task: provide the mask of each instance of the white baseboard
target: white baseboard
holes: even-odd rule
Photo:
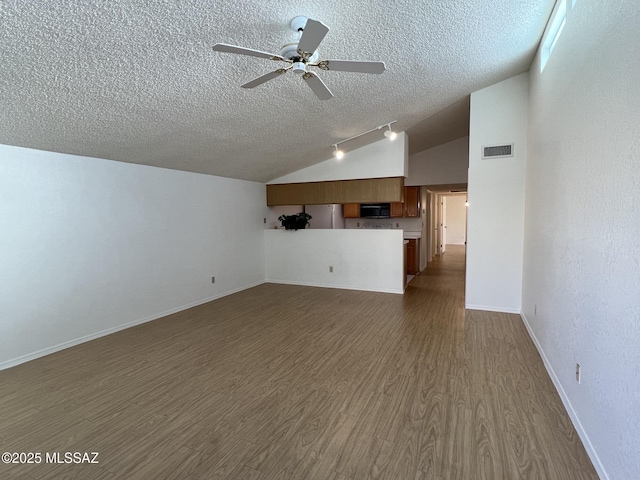
[[[404,289],[375,289],[368,287],[355,286],[351,286],[332,284],[323,284],[308,282],[294,282],[282,280],[267,279],[267,283],[305,286],[325,288],[330,288],[351,290],[376,292],[381,293],[404,294]]]
[[[12,359],[0,363],[0,370],[6,369],[80,344],[129,328],[173,314],[217,299],[266,283],[261,281],[248,285],[242,287],[171,309],[123,324],[94,333],[77,338]]]
[[[511,308],[491,306],[479,305],[466,304],[465,309],[473,310],[488,311],[494,312],[507,313],[520,314],[520,310]]]
[[[546,355],[532,329],[524,313],[520,311],[520,315],[527,330],[543,361],[545,367],[556,389],[583,444],[587,453],[590,458],[599,477],[604,480],[609,480],[609,477],[604,468],[597,454],[572,405],[550,363]]]

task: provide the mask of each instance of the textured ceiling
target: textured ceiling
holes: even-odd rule
[[[0,143],[252,180],[265,181],[330,158],[331,144],[397,118],[396,130],[414,131],[414,141],[429,133],[422,121],[466,98],[472,92],[528,69],[554,0],[402,0],[377,4],[366,1],[251,0],[219,1],[187,0],[58,0],[42,1],[6,0],[0,1]],[[296,40],[287,23],[298,14],[322,21],[331,29],[319,48],[320,58],[385,61],[387,70],[381,75],[334,72],[318,72],[336,97],[320,102],[301,79],[290,72],[250,91],[239,86],[280,66],[269,60],[213,52],[212,45],[221,42],[277,53],[283,43]]]

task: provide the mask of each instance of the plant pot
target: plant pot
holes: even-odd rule
[[[296,219],[295,226],[295,230],[301,229],[305,229],[308,222],[306,219]]]

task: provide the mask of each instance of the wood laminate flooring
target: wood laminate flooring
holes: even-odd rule
[[[320,479],[324,480],[375,479],[594,479],[598,478],[519,316],[464,310],[464,249],[452,247],[411,282],[404,296],[389,294],[266,284],[0,372],[0,452],[42,452],[43,464],[0,465],[0,479]],[[44,464],[44,452],[77,452],[99,452],[98,464]]]

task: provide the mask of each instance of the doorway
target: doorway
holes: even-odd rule
[[[442,233],[442,254],[446,251],[447,245],[455,245],[462,246],[466,245],[467,201],[466,191],[465,193],[450,194],[442,195],[442,220],[443,224]]]
[[[466,251],[467,189],[452,191],[433,187],[424,187],[426,195],[425,202],[427,216],[425,220],[423,238],[428,239],[424,244],[425,255],[427,262],[431,262],[434,258],[445,254],[449,246],[457,246],[457,252],[460,246]]]

